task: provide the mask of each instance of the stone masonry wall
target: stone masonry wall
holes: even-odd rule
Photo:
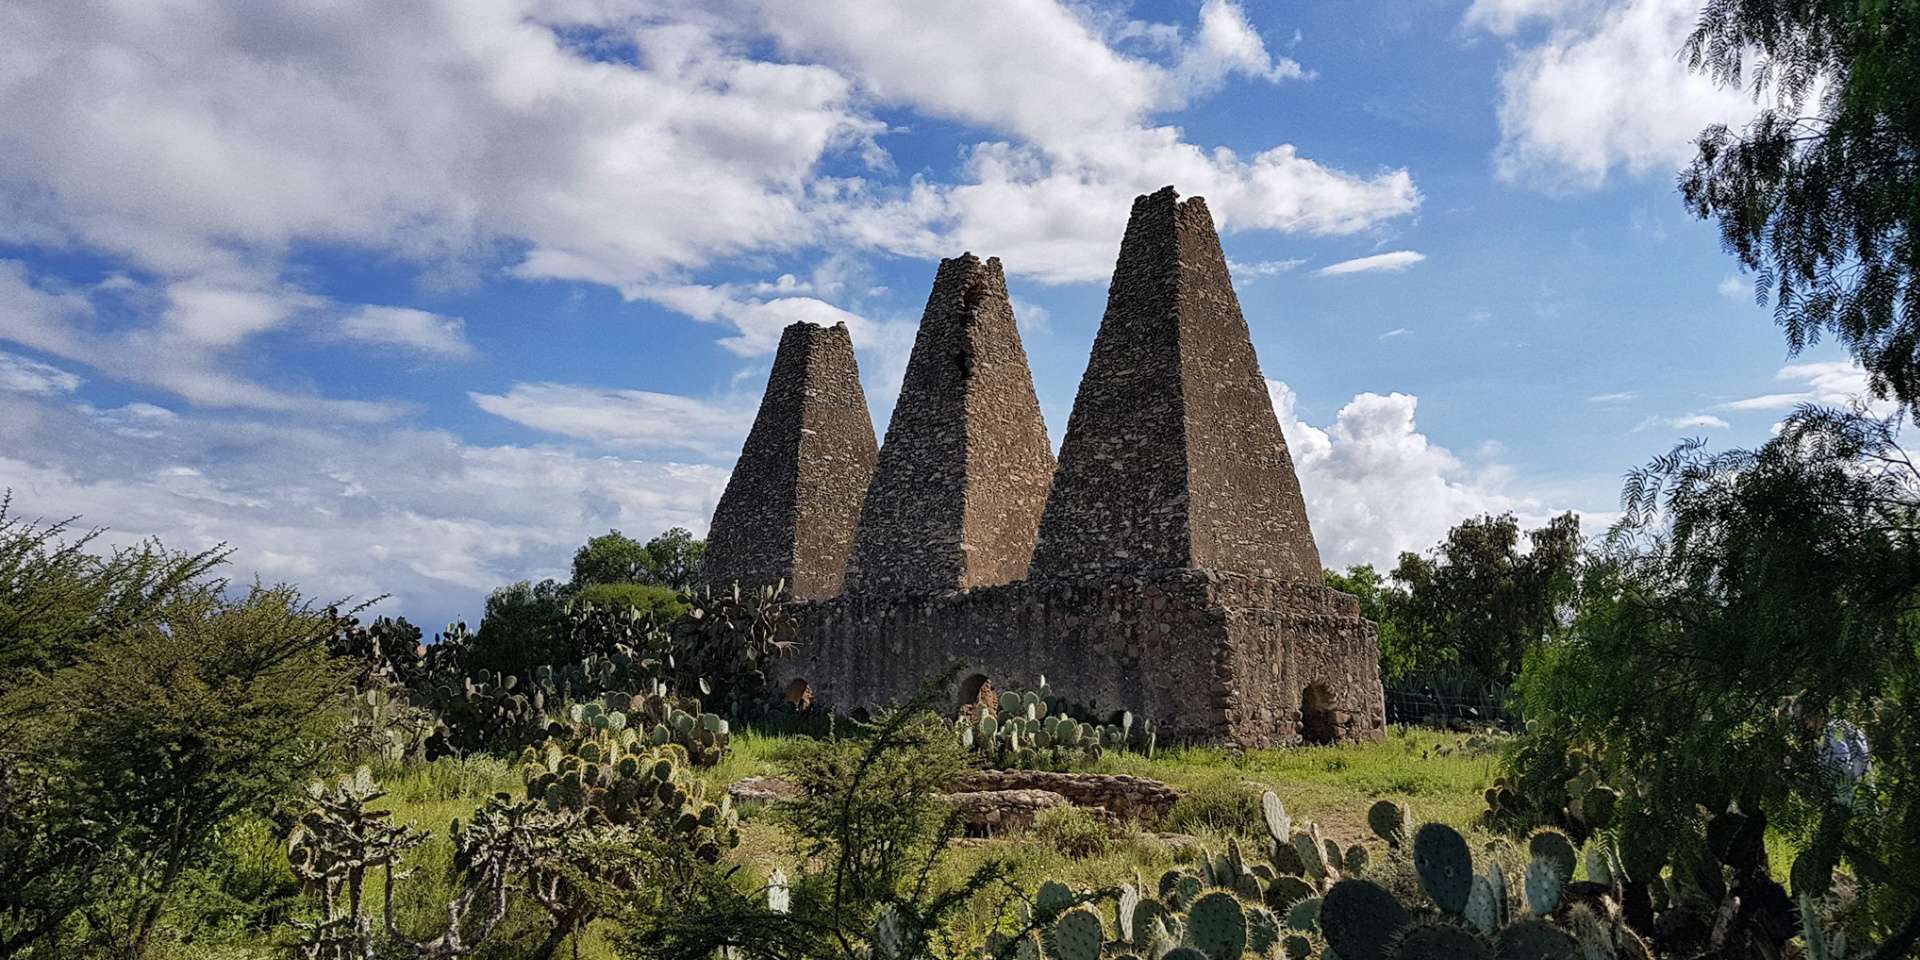
[[[1043,577],[1181,567],[1318,581],[1322,574],[1299,486],[1207,208],[1200,197],[1182,201],[1170,187],[1136,199],[1111,284],[1108,305],[1075,403],[1036,546],[1033,573]]]
[[[972,674],[983,674],[999,689],[1031,689],[1044,674],[1052,690],[1101,712],[1126,708],[1161,725],[1161,742],[1196,741],[1265,746],[1297,742],[1296,719],[1306,689],[1318,683],[1330,693],[1329,721],[1351,720],[1332,733],[1339,739],[1378,739],[1385,721],[1372,623],[1360,617],[1353,598],[1316,585],[1176,569],[1135,576],[1038,580],[915,598],[851,596],[797,605],[802,649],[777,664],[779,688],[802,679],[815,701],[845,712],[864,707],[870,711],[912,696],[924,681],[957,664],[951,705],[957,708],[958,687]]]
[[[1025,576],[1055,464],[999,261],[966,255],[941,262],[865,501],[847,571],[846,592],[916,594],[1006,583]]]
[[[703,576],[710,584],[739,583],[758,586],[785,580],[795,597],[808,600],[839,594],[864,492],[873,472],[877,447],[849,333],[843,323],[828,328],[800,321],[784,329],[763,400],[711,524]]]

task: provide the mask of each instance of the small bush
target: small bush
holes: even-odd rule
[[[1233,780],[1219,780],[1191,789],[1176,802],[1165,819],[1163,829],[1174,832],[1191,833],[1210,831],[1226,834],[1252,835],[1264,831],[1261,803],[1262,789],[1254,785]]]
[[[574,605],[589,604],[599,607],[636,610],[642,614],[653,614],[663,623],[671,621],[687,609],[687,605],[680,600],[675,590],[664,586],[634,583],[595,583],[580,588],[574,597]]]
[[[1033,827],[1033,835],[1036,840],[1076,859],[1105,855],[1111,844],[1111,836],[1106,825],[1088,810],[1074,806],[1061,806],[1042,810],[1036,815]]]

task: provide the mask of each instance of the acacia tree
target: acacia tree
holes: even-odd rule
[[[1794,352],[1827,333],[1837,337],[1869,372],[1874,391],[1920,412],[1920,240],[1914,228],[1920,217],[1920,1],[1902,0],[1708,0],[1686,48],[1691,67],[1731,86],[1749,82],[1757,98],[1770,90],[1777,100],[1740,131],[1719,124],[1702,131],[1695,159],[1679,181],[1688,208],[1699,218],[1718,218],[1724,246],[1756,275],[1756,298],[1771,303]]]
[[[1920,470],[1900,447],[1892,423],[1842,411],[1804,408],[1788,419],[1780,435],[1759,449],[1711,453],[1690,441],[1629,477],[1624,515],[1590,574],[1579,618],[1567,639],[1530,660],[1520,685],[1528,716],[1542,742],[1595,746],[1610,776],[1629,788],[1620,835],[1676,845],[1695,844],[1700,811],[1738,810],[1764,819],[1803,851],[1792,872],[1794,893],[1822,894],[1836,864],[1845,863],[1864,887],[1859,936],[1882,942],[1877,958],[1907,957],[1920,934],[1920,755],[1920,718],[1912,707],[1920,690]],[[1874,771],[1858,785],[1835,781],[1840,775],[1820,754],[1825,716],[1845,718],[1863,727],[1873,748]]]

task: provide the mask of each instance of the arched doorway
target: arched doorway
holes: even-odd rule
[[[973,717],[978,715],[982,706],[989,710],[998,712],[998,696],[989,678],[984,674],[976,673],[965,679],[958,688],[958,702],[960,715],[964,717]]]
[[[1322,745],[1334,743],[1338,736],[1338,728],[1335,716],[1332,694],[1323,682],[1314,682],[1303,691],[1301,703],[1301,735],[1304,742],[1313,745]]]

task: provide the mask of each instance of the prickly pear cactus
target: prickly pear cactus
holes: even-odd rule
[[[1542,921],[1528,918],[1504,928],[1495,939],[1495,955],[1498,960],[1579,960],[1579,946],[1573,938]]]
[[[1578,861],[1577,851],[1571,841],[1562,833],[1552,830],[1535,831],[1529,839],[1529,855],[1536,860],[1546,860],[1554,865],[1562,885],[1572,881]]]
[[[1462,916],[1474,929],[1484,935],[1491,935],[1500,925],[1498,913],[1493,897],[1493,890],[1486,876],[1475,876],[1472,880],[1471,890]]]
[[[1297,931],[1309,933],[1318,931],[1322,899],[1315,897],[1300,900],[1292,905],[1286,914],[1286,921],[1289,928]]]
[[[1394,960],[1494,960],[1494,949],[1491,943],[1473,932],[1456,924],[1427,920],[1414,923],[1406,928],[1392,946],[1389,956]]]
[[[1292,820],[1277,794],[1270,790],[1266,790],[1261,797],[1263,820],[1270,838],[1276,842],[1284,842],[1290,839],[1292,832]]]
[[[1313,897],[1316,892],[1312,886],[1297,876],[1278,876],[1267,888],[1264,898],[1268,906],[1278,910],[1284,910],[1303,900]]]
[[[1189,943],[1202,951],[1212,960],[1237,960],[1246,948],[1248,938],[1245,914],[1238,900],[1229,894],[1216,891],[1200,897],[1189,911],[1187,919],[1187,938]]]
[[[1066,911],[1054,923],[1051,929],[1051,955],[1054,960],[1099,960],[1106,933],[1097,914],[1084,906]]]
[[[1410,819],[1408,808],[1403,804],[1384,799],[1375,802],[1368,810],[1367,818],[1369,827],[1375,835],[1388,844],[1390,848],[1397,849],[1405,843],[1407,826]]]
[[[1525,880],[1525,894],[1529,910],[1535,917],[1542,917],[1549,914],[1558,906],[1563,886],[1558,865],[1545,859],[1535,859],[1529,866]]]
[[[1411,920],[1409,914],[1393,895],[1376,884],[1364,880],[1346,879],[1338,882],[1329,890],[1320,907],[1319,926],[1329,946],[1345,960],[1386,960],[1388,946]]]
[[[1138,887],[1131,884],[1122,886],[1116,902],[1116,931],[1121,942],[1134,943],[1134,916],[1142,900]]]
[[[1442,910],[1457,917],[1463,913],[1471,892],[1473,873],[1471,853],[1464,838],[1454,828],[1438,823],[1428,823],[1419,828],[1414,839],[1414,864],[1426,892]]]
[[[1286,936],[1281,948],[1289,960],[1307,960],[1312,951],[1312,944],[1306,937],[1296,934]]]
[[[1033,904],[1035,915],[1044,920],[1055,918],[1071,906],[1075,896],[1069,887],[1056,881],[1048,880],[1043,883],[1036,893]]]
[[[1247,948],[1260,957],[1266,957],[1281,936],[1281,928],[1279,919],[1274,912],[1263,907],[1254,907],[1246,910],[1247,936]]]

